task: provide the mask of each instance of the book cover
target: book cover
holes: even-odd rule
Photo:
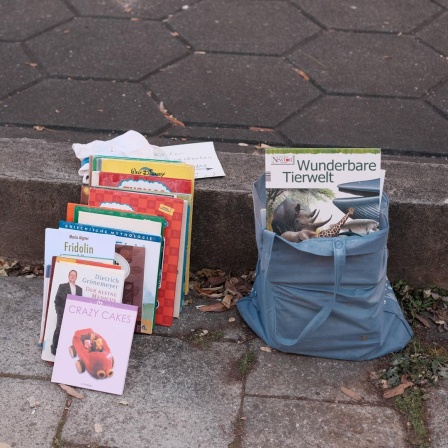
[[[56,356],[51,381],[57,383],[67,384],[72,386],[120,395],[123,394],[138,307],[132,305],[69,295],[66,300],[66,304],[60,333],[59,346]]]
[[[42,343],[44,322],[46,314],[46,307],[48,295],[48,291],[52,260],[53,256],[70,256],[96,258],[94,259],[114,260],[115,254],[115,239],[113,236],[87,233],[78,230],[60,229],[56,229],[46,228],[45,233],[44,266],[43,310],[39,342]]]
[[[60,331],[67,294],[90,297],[96,300],[122,302],[125,274],[121,266],[90,262],[82,259],[55,257],[55,263],[52,275],[47,308],[47,313],[42,350],[42,359],[48,361],[54,361],[54,357],[57,351]]]
[[[134,246],[122,244],[116,244],[116,259],[118,263],[125,271],[125,278],[122,303],[138,306],[137,320],[135,328],[135,332],[141,333],[141,326],[143,299],[144,285],[145,257],[145,248],[140,246]]]
[[[379,210],[384,174],[381,169],[381,150],[373,148],[270,148],[265,150],[266,172],[266,228],[294,242],[299,242],[309,238],[337,236],[341,233],[348,235],[364,235],[379,228]]]
[[[89,206],[113,208],[126,205],[136,212],[151,214],[165,218],[167,225],[164,231],[165,244],[162,268],[162,281],[158,296],[158,306],[156,312],[156,324],[168,326],[172,325],[172,320],[176,310],[180,309],[180,303],[183,297],[184,265],[186,242],[186,224],[185,201],[171,197],[152,194],[148,194],[125,190],[111,190],[92,187],[89,193]]]

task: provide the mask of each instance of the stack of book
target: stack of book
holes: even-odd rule
[[[70,358],[80,357],[73,365],[79,373],[90,373],[90,382],[80,384],[72,379],[70,384],[115,393],[122,393],[133,332],[151,334],[155,325],[171,326],[174,318],[180,315],[184,295],[188,292],[189,267],[195,167],[182,162],[103,156],[90,156],[89,185],[82,185],[80,204],[67,203],[67,213],[57,229],[47,229],[45,237],[45,271],[40,342],[42,346],[42,359],[55,362],[52,381],[64,382],[64,367]],[[118,376],[118,385],[100,388],[96,380],[110,378],[117,369],[113,367],[115,354],[125,361],[126,368]]]

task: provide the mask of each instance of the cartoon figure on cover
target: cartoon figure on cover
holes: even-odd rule
[[[55,305],[57,316],[57,322],[55,330],[53,336],[53,342],[51,348],[51,353],[56,356],[56,354],[63,316],[66,300],[67,295],[70,294],[78,296],[82,296],[83,292],[80,286],[76,285],[77,275],[77,270],[70,270],[68,277],[68,283],[63,283],[59,285],[58,290],[55,297]]]

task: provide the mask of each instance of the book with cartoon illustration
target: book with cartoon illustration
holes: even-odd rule
[[[269,148],[265,150],[266,206],[266,228],[292,242],[298,242],[311,238],[324,237],[366,235],[379,229],[379,213],[385,172],[381,169],[381,149],[371,148]]]
[[[77,387],[120,395],[123,394],[134,330],[137,314],[137,307],[133,305],[94,299],[83,296],[68,295],[61,325],[58,348],[53,369],[51,381]]]
[[[118,302],[122,302],[125,278],[125,272],[121,266],[94,262],[79,258],[54,257],[54,266],[51,276],[44,328],[44,334],[42,348],[42,360],[53,361],[58,348],[58,343],[62,320],[66,302],[67,294],[90,297],[96,300]]]
[[[89,192],[89,206],[110,208],[127,206],[133,211],[139,213],[146,213],[164,218],[167,223],[164,233],[165,242],[164,255],[162,266],[162,281],[158,296],[158,307],[156,311],[156,324],[168,326],[172,325],[173,317],[176,311],[180,309],[180,304],[183,298],[183,287],[185,279],[185,264],[187,227],[186,223],[187,215],[187,206],[186,201],[176,198],[161,195],[141,193],[128,190],[111,190],[92,187]]]

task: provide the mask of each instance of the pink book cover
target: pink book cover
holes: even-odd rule
[[[81,296],[68,295],[64,312],[59,341],[51,381],[72,386],[120,395],[123,394],[133,336],[137,314],[137,306],[107,301],[102,301]]]
[[[184,207],[184,201],[180,199],[169,197],[123,190],[113,190],[91,187],[89,197],[89,206],[116,208],[121,205],[127,205],[130,211],[158,216],[165,218],[167,225],[164,231],[165,246],[162,267],[162,275],[161,286],[158,292],[158,302],[155,319],[156,325],[172,326],[176,291],[176,282],[182,281],[183,272],[179,272],[179,264],[180,250],[185,250],[180,248],[181,242],[182,226]]]
[[[98,186],[145,191],[154,192],[192,194],[192,184],[191,180],[142,175],[137,175],[121,173],[99,172],[98,175]]]

